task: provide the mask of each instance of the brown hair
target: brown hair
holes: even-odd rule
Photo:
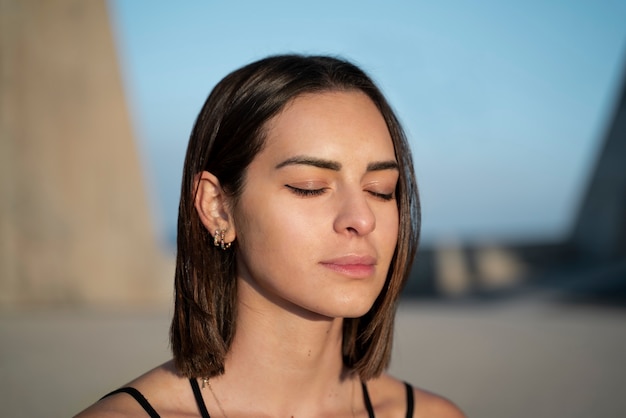
[[[210,377],[224,372],[224,360],[235,333],[237,296],[236,263],[237,243],[228,252],[214,247],[211,235],[202,224],[194,206],[197,174],[207,170],[218,178],[223,189],[229,196],[234,207],[244,188],[246,169],[264,144],[264,129],[268,120],[278,114],[288,102],[305,93],[354,90],[363,92],[375,103],[385,120],[392,139],[400,171],[396,192],[399,215],[399,236],[384,287],[369,312],[362,317],[344,319],[343,342],[343,356],[345,365],[359,374],[363,381],[378,375],[389,365],[395,312],[400,292],[408,277],[418,242],[420,226],[420,206],[410,149],[400,123],[379,89],[361,69],[344,60],[323,56],[280,55],[263,59],[232,72],[216,85],[201,110],[192,131],[185,160],[179,209],[175,282],[175,307],[170,333],[171,344],[176,365],[181,374],[188,377]]]

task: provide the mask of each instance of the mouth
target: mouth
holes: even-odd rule
[[[363,278],[371,276],[374,274],[376,263],[376,258],[369,256],[349,255],[319,262],[321,265],[326,268],[342,275],[354,278]]]

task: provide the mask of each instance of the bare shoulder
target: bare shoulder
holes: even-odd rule
[[[402,417],[406,416],[407,404],[407,391],[405,382],[399,380],[387,374],[384,374],[379,377],[368,382],[368,388],[370,388],[370,395],[376,411],[376,416],[393,417]],[[463,412],[451,401],[443,397],[422,389],[416,387],[412,387],[412,391],[414,400],[414,405],[413,418],[465,418]]]
[[[122,386],[136,389],[149,403],[157,412],[169,412],[178,410],[187,388],[180,382],[186,381],[175,373],[172,363],[168,362],[148,372],[134,380]],[[147,416],[146,412],[140,404],[130,395],[126,393],[119,393],[100,400],[78,414],[73,418],[112,418],[143,417]],[[185,415],[181,412],[180,417]]]
[[[415,406],[415,412],[414,417],[445,418],[466,418],[465,414],[451,401],[443,397],[418,388],[414,388]]]
[[[145,412],[140,405],[129,396],[125,396],[121,394],[100,400],[78,414],[73,418],[118,418],[131,417],[145,415]]]

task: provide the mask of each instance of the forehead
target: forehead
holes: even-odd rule
[[[312,154],[316,156],[336,159],[340,157],[346,158],[351,156],[369,159],[384,160],[395,159],[394,146],[384,118],[372,100],[361,91],[331,91],[327,92],[305,94],[297,97],[287,104],[281,112],[266,124],[266,140],[264,151],[280,154],[276,158],[287,157],[293,154]]]

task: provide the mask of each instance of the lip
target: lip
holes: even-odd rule
[[[377,263],[374,257],[367,255],[347,255],[319,262],[321,265],[333,271],[349,277],[358,278],[364,278],[373,275]]]

